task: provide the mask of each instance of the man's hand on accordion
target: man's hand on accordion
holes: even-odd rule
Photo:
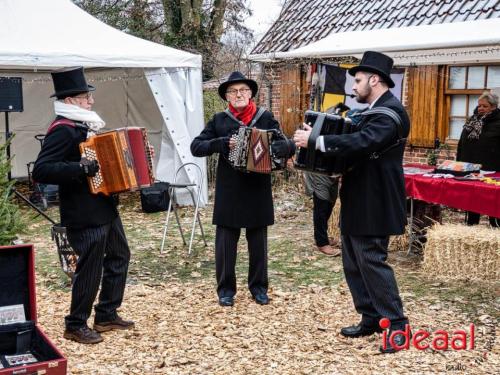
[[[296,146],[300,147],[307,148],[308,144],[308,142],[312,129],[312,127],[304,123],[303,124],[303,128],[301,129],[296,130],[294,134],[293,141],[295,142]]]
[[[293,144],[289,144],[289,141],[286,139],[280,139],[282,140],[277,140],[273,142],[272,141],[271,148],[272,152],[275,157],[280,158],[286,158],[290,157],[291,152],[291,148],[293,148]]]
[[[98,160],[90,160],[84,157],[82,157],[80,161],[80,166],[82,169],[85,175],[89,177],[94,177],[97,173],[99,170],[99,165],[97,161]]]
[[[210,151],[213,153],[218,153],[225,154],[229,151],[230,143],[230,137],[221,137],[213,139],[210,142]]]

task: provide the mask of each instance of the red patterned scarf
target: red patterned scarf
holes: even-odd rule
[[[256,113],[257,109],[257,108],[253,100],[250,100],[248,105],[247,106],[243,111],[239,112],[229,103],[229,109],[230,111],[235,117],[246,125],[248,125],[251,121]]]

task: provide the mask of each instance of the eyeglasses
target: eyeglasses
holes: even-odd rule
[[[233,89],[226,91],[226,94],[230,96],[236,96],[238,93],[242,95],[247,94],[252,90],[248,88],[243,88],[241,89]]]
[[[93,98],[92,92],[91,94],[89,91],[89,93],[82,95],[75,96],[72,98],[83,99],[89,100]]]

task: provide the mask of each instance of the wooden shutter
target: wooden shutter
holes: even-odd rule
[[[281,71],[281,92],[280,115],[280,123],[284,133],[289,137],[291,137],[300,124],[303,122],[307,92],[306,86],[305,75],[300,66],[293,65],[295,66],[284,66]]]
[[[434,147],[435,138],[443,134],[443,130],[439,131],[440,127],[442,128],[444,114],[443,105],[443,86],[444,79],[440,78],[442,75],[442,70],[437,66],[424,66],[420,67],[412,67],[408,68],[408,110],[411,121],[411,127],[408,142],[410,145],[420,147]]]

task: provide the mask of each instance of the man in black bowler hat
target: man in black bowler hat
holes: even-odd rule
[[[405,197],[405,189],[402,163],[405,139],[409,132],[410,124],[408,115],[400,102],[388,89],[394,87],[394,83],[390,76],[393,60],[382,53],[367,51],[363,56],[359,66],[351,68],[349,72],[355,79],[353,90],[359,103],[369,103],[369,109],[362,113],[358,131],[352,134],[319,136],[316,141],[316,149],[331,155],[340,155],[349,161],[350,167],[343,175],[340,193],[341,203],[341,216],[340,223],[342,238],[342,257],[345,275],[357,312],[361,314],[361,320],[357,325],[341,328],[341,334],[347,337],[359,337],[373,334],[381,331],[379,324],[380,318],[388,318],[391,322],[391,331],[402,329],[409,323],[403,312],[403,308],[393,270],[386,262],[389,236],[404,233],[406,222]],[[311,131],[307,126],[305,130],[298,130],[293,137],[297,146],[306,147]],[[396,334],[394,341],[398,346],[405,343],[405,336]],[[397,350],[389,342],[385,349],[381,347],[382,352],[393,352]]]
[[[133,322],[123,320],[116,311],[122,302],[130,256],[128,244],[114,198],[99,194],[91,194],[88,185],[87,176],[95,176],[99,169],[98,162],[80,158],[79,144],[100,130],[105,124],[98,114],[91,110],[94,101],[92,93],[96,88],[87,84],[82,67],[68,70],[52,73],[55,92],[51,97],[57,97],[54,106],[56,117],[49,128],[33,170],[33,178],[39,182],[59,185],[61,226],[66,227],[69,243],[79,256],[73,281],[70,313],[66,316],[64,338],[85,344],[94,344],[104,340],[99,333],[115,329],[128,329],[134,326]],[[94,329],[90,329],[87,324],[102,278],[102,284],[98,303],[95,307]]]
[[[215,246],[217,290],[220,306],[233,306],[236,292],[236,278],[235,271],[237,247],[242,228],[245,228],[245,233],[248,244],[249,258],[248,287],[255,302],[266,306],[269,302],[268,294],[267,251],[267,227],[274,223],[273,203],[271,185],[271,175],[267,174],[241,172],[233,168],[227,160],[229,149],[234,147],[235,143],[229,136],[241,126],[254,126],[260,129],[280,129],[279,123],[275,120],[271,112],[257,107],[253,100],[258,91],[258,85],[254,80],[248,79],[240,72],[232,72],[227,81],[219,85],[218,92],[223,100],[228,101],[228,109],[214,115],[205,128],[191,143],[191,151],[194,156],[202,157],[211,155],[215,153],[219,154],[217,170],[213,219],[216,229]],[[296,149],[292,141],[284,139],[273,142],[271,147],[277,157],[291,157]]]

